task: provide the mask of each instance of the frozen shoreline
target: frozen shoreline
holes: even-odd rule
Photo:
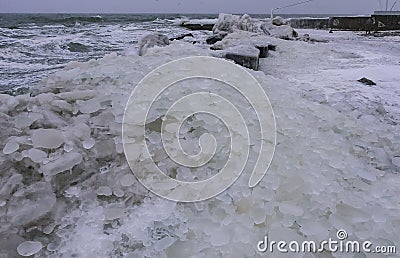
[[[32,98],[27,95],[13,97],[0,95],[2,153],[1,158],[0,199],[2,206],[0,213],[0,245],[3,252],[12,254],[19,243],[29,240],[41,242],[45,248],[36,255],[40,257],[67,257],[74,253],[80,257],[129,255],[133,257],[199,257],[203,256],[246,257],[259,256],[256,245],[267,233],[273,240],[312,240],[321,241],[334,238],[337,230],[343,229],[347,231],[351,240],[370,241],[377,245],[400,245],[400,236],[396,226],[400,218],[399,204],[400,134],[400,91],[397,87],[400,47],[395,45],[400,38],[371,39],[348,32],[337,32],[329,35],[327,31],[299,30],[300,35],[307,33],[315,39],[329,39],[328,43],[310,43],[299,41],[287,41],[266,36],[261,36],[278,47],[267,59],[260,59],[260,72],[250,71],[259,81],[269,97],[276,115],[278,130],[278,145],[271,168],[260,185],[251,190],[247,186],[247,177],[240,178],[230,189],[214,199],[194,204],[172,203],[149,194],[133,177],[123,155],[121,139],[121,123],[124,106],[134,85],[149,72],[160,65],[178,58],[196,55],[212,55],[206,46],[197,46],[184,42],[174,42],[169,46],[151,48],[144,57],[108,55],[104,58],[83,63],[72,63],[46,80]],[[58,130],[59,136],[56,140],[37,139],[32,142],[33,132],[42,128]],[[70,167],[55,174],[46,164],[55,164],[60,158],[72,157],[71,153],[75,155]],[[378,83],[370,88],[356,81],[362,77],[367,77]],[[353,257],[340,253],[323,253],[330,257]],[[282,257],[277,253],[270,257]]]

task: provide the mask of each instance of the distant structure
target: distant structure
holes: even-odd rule
[[[322,18],[294,18],[290,20],[291,26],[295,28],[320,29],[341,30],[357,31],[361,31],[365,30],[368,26],[370,20],[372,19],[373,23],[371,29],[376,32],[381,31],[400,30],[400,11],[394,10],[395,6],[396,8],[397,1],[386,0],[383,6],[382,0],[378,0],[380,11],[376,11],[371,15],[343,16],[337,16]],[[304,3],[310,1],[305,1],[295,4],[299,4]]]
[[[376,11],[375,10],[374,15],[400,15],[400,11]]]

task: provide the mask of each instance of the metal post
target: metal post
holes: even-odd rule
[[[275,8],[271,9],[271,21],[273,19],[274,15],[274,11],[281,9],[282,8]]]
[[[397,3],[397,1],[395,1],[390,10],[391,12]]]
[[[273,19],[273,17],[274,13],[273,13],[275,10],[282,9],[298,5],[314,1],[316,0],[305,0],[300,2],[299,2],[285,6],[271,9],[271,19]]]

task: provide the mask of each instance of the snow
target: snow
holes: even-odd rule
[[[336,32],[330,35],[327,31],[299,30],[300,34],[309,34],[311,38],[328,39],[328,43],[309,43],[301,41],[287,41],[266,35],[243,31],[231,33],[223,41],[223,47],[238,46],[253,39],[277,45],[277,51],[271,51],[268,58],[260,59],[260,72],[248,70],[259,81],[271,100],[277,123],[278,143],[273,161],[266,177],[255,188],[249,189],[246,172],[225,192],[213,199],[193,204],[176,203],[162,199],[144,189],[131,172],[121,149],[121,126],[124,107],[133,88],[146,74],[161,65],[181,57],[212,55],[209,49],[178,41],[165,47],[149,48],[143,58],[136,55],[121,56],[111,55],[84,63],[72,63],[43,83],[36,94],[13,97],[0,94],[2,144],[0,190],[0,202],[5,205],[0,209],[0,239],[20,233],[23,239],[17,249],[20,255],[68,257],[72,254],[81,257],[109,257],[117,253],[122,256],[141,257],[188,257],[195,255],[206,257],[257,257],[256,245],[267,234],[274,240],[304,240],[334,238],[338,229],[345,229],[352,239],[400,246],[400,234],[394,225],[400,220],[399,201],[400,113],[398,61],[400,50],[397,38],[369,38],[349,32]],[[212,176],[215,169],[224,164],[227,131],[217,119],[197,115],[182,127],[186,146],[198,146],[198,139],[207,129],[217,135],[218,150],[214,161],[197,170],[179,168],[160,151],[161,139],[154,127],[148,129],[149,148],[165,173],[178,178],[193,179]],[[241,98],[217,83],[204,82],[199,87],[205,90],[227,95],[245,114],[251,132],[257,143],[257,119]],[[178,89],[172,89],[152,110],[150,121],[156,121],[166,111],[168,102],[179,96],[191,93],[192,82],[181,82]],[[356,82],[364,76],[378,83],[371,87]],[[250,154],[258,153],[256,144]],[[17,120],[18,130],[13,127]],[[333,258],[342,256],[332,253]]]

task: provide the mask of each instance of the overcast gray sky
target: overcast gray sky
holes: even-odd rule
[[[217,13],[221,12],[240,13],[269,13],[271,8],[275,7],[284,6],[293,3],[299,2],[302,0],[196,0],[0,0],[0,12],[30,12],[34,13],[41,12],[50,12],[83,13],[87,12],[94,13]],[[317,13],[326,14],[368,14],[379,8],[378,0],[315,0],[312,2],[278,11],[277,13],[290,13],[313,14]]]

